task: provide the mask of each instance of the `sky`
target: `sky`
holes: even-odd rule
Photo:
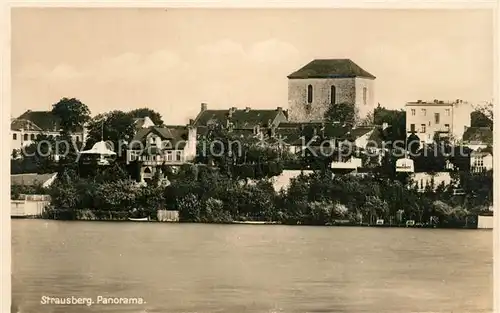
[[[286,76],[316,58],[348,58],[375,76],[375,101],[388,108],[403,108],[407,101],[440,99],[445,100],[463,99],[475,103],[493,100],[493,14],[487,10],[442,10],[250,9],[154,9],[17,8],[12,10],[11,23],[12,117],[18,116],[27,110],[47,110],[62,97],[77,98],[89,107],[93,115],[113,110],[129,110],[145,106],[158,111],[167,124],[183,124],[198,114],[202,101],[210,108],[248,107],[265,108],[288,107]]]

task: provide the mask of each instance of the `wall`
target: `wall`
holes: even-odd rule
[[[312,120],[322,120],[326,111],[329,106],[331,97],[330,96],[331,87],[333,84],[336,88],[336,103],[356,103],[355,78],[339,78],[335,79],[288,79],[289,121],[306,122]],[[310,84],[313,88],[313,100],[310,106],[310,113],[308,114],[306,109],[307,101],[307,86]]]
[[[493,169],[493,157],[491,154],[487,153],[472,153],[471,156],[470,161],[471,171],[476,172],[491,170]],[[482,168],[476,167],[479,164],[475,163],[480,159],[482,159],[482,164],[483,162]]]
[[[273,186],[276,191],[280,191],[282,189],[287,189],[290,183],[291,179],[298,177],[302,172],[305,176],[310,174],[314,172],[310,170],[283,170],[283,172],[278,176],[272,178],[273,184]]]
[[[479,215],[478,218],[478,224],[477,228],[480,229],[493,229],[494,221],[494,216],[483,216]]]
[[[158,221],[163,222],[178,222],[179,220],[179,211],[165,210],[158,210],[157,213],[157,217]]]
[[[43,134],[49,136],[55,137],[60,135],[60,133],[56,131],[46,132],[30,130],[32,131],[25,130],[23,131],[18,131],[10,130],[11,146],[11,150],[19,150],[24,147],[31,145],[38,136]],[[85,139],[83,133],[76,133],[72,135],[73,140],[78,141],[82,141]],[[26,135],[28,139],[24,139]],[[16,139],[13,138],[15,134]]]
[[[366,117],[369,113],[373,113],[375,106],[374,80],[370,79],[357,77],[355,79],[356,97],[355,101],[358,111],[359,118],[362,119]],[[367,88],[367,98],[365,104],[363,97],[363,88]]]
[[[40,216],[44,212],[46,208],[50,203],[50,201],[44,200],[11,200],[11,217],[33,217]]]
[[[419,105],[417,104],[406,105],[406,129],[409,136],[411,129],[411,124],[415,124],[416,135],[419,137],[420,141],[428,143],[433,142],[435,132],[440,131],[446,131],[445,123],[449,125],[449,130],[451,131],[453,127],[453,118],[452,114],[453,106],[450,104],[431,104],[426,103]],[[440,116],[439,124],[435,124],[435,115],[437,112]],[[425,124],[425,132],[421,132],[421,125]],[[446,110],[449,110],[449,115],[447,115]],[[415,115],[411,114],[414,109]],[[425,115],[423,112],[425,109]]]
[[[406,105],[406,128],[409,133],[411,129],[411,124],[415,124],[416,133],[419,137],[421,141],[432,142],[435,131],[446,131],[445,123],[449,125],[449,130],[455,140],[461,140],[465,131],[466,127],[470,127],[471,121],[470,115],[472,111],[472,107],[469,103],[463,102],[456,102],[452,103],[424,103],[420,104],[414,103],[410,103]],[[440,113],[440,120],[439,124],[435,124],[435,113]],[[421,124],[426,124],[426,129],[425,133],[421,132]],[[422,109],[426,109],[426,114],[423,116]],[[411,109],[415,109],[415,115],[412,115]],[[449,110],[449,116],[446,110]]]
[[[412,179],[413,179],[416,184],[417,182],[419,189],[421,186],[423,182],[423,187],[425,190],[426,185],[431,183],[432,179],[434,179],[434,188],[437,188],[443,182],[446,186],[451,184],[453,180],[449,172],[439,172],[434,174],[436,175],[432,175],[427,173],[422,172],[420,173],[415,173],[412,175]]]

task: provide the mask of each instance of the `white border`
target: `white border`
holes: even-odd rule
[[[10,138],[9,133],[11,100],[10,95],[10,7],[78,7],[111,8],[122,7],[161,8],[292,8],[311,8],[376,9],[494,9],[494,83],[494,112],[496,117],[500,117],[500,107],[497,103],[500,95],[500,87],[498,66],[500,65],[498,31],[500,15],[498,8],[498,0],[471,0],[467,1],[445,0],[426,1],[398,0],[374,0],[370,1],[350,0],[303,0],[299,1],[255,0],[220,0],[150,1],[114,1],[110,0],[96,1],[75,0],[71,1],[52,1],[28,0],[3,2],[2,13],[2,68],[1,90],[2,100],[2,126],[4,130],[1,141],[3,149],[1,169],[4,177],[1,181],[3,189],[7,190],[7,196],[1,196],[5,203],[2,207],[1,224],[1,239],[2,271],[0,275],[0,304],[1,312],[10,312],[11,294],[11,275],[10,271],[11,259],[10,196]],[[494,251],[494,312],[500,313],[500,263],[498,259],[500,255],[500,238],[499,234],[500,220],[499,214],[495,214],[493,235]],[[494,210],[497,211],[497,201],[500,197],[500,171],[494,171]],[[494,164],[500,164],[500,149],[498,136],[494,135]],[[496,122],[494,128],[494,134],[499,133],[500,127]]]

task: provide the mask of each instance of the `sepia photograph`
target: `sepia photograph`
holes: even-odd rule
[[[128,313],[327,313],[405,313],[494,313],[494,278],[493,129],[495,95],[495,13],[493,9],[246,8],[14,7],[10,9],[10,147],[11,313]]]

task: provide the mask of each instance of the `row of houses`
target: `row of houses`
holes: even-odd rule
[[[207,103],[201,103],[199,114],[186,125],[155,125],[149,117],[134,120],[136,133],[126,153],[127,162],[140,162],[140,181],[152,179],[159,167],[165,165],[178,166],[193,160],[196,155],[197,142],[206,135],[213,126],[217,125],[236,135],[254,137],[267,142],[278,142],[280,147],[293,154],[299,153],[310,146],[310,140],[317,137],[334,141],[348,143],[358,149],[382,154],[387,133],[395,125],[352,125],[343,121],[327,123],[324,119],[324,114],[331,104],[354,103],[361,121],[375,110],[374,95],[374,76],[349,59],[329,59],[325,60],[314,60],[288,76],[288,109],[279,106],[271,109],[231,108],[209,108]],[[449,101],[418,101],[405,104],[406,116],[406,132],[418,137],[422,145],[431,143],[436,135],[449,138],[474,150],[470,156],[471,171],[482,171],[492,169],[493,165],[491,148],[493,136],[491,128],[471,127],[472,105],[461,100]],[[17,150],[32,143],[37,137],[43,134],[56,137],[59,135],[59,122],[49,111],[41,111],[37,112],[29,110],[11,122],[12,149]],[[359,157],[351,156],[347,159],[335,160],[331,165],[332,169],[356,173],[365,166]],[[73,134],[75,141],[86,141],[86,131],[84,127]],[[146,151],[140,147],[151,147]]]

